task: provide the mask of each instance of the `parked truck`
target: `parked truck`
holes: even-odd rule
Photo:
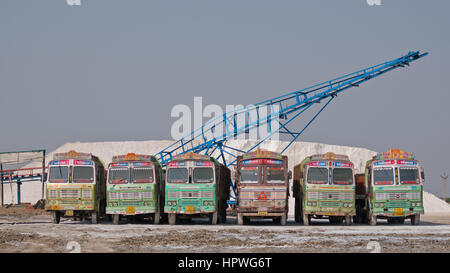
[[[345,222],[346,225],[351,225],[352,221],[352,217],[356,215],[355,204],[355,189],[353,164],[346,155],[340,155],[329,152],[329,153],[313,155],[306,158],[299,164],[294,167],[293,195],[295,199],[295,221],[306,225],[310,225],[311,219],[315,218],[319,219],[324,218],[328,218],[329,222],[333,224]]]
[[[229,197],[231,177],[229,169],[212,157],[190,152],[185,154],[174,156],[170,162],[168,162],[166,169],[166,197],[165,201],[164,212],[168,214],[168,220],[170,225],[175,225],[178,219],[191,219],[197,217],[209,217],[209,224],[226,223],[226,217],[227,201]]]
[[[162,166],[155,156],[127,153],[129,154],[113,156],[112,161],[108,166],[107,179],[107,200],[106,213],[112,216],[113,224],[118,224],[121,218],[128,217],[144,219],[148,217],[152,220],[153,224],[159,224],[161,219],[163,218],[165,179]]]
[[[288,212],[289,184],[291,173],[288,169],[288,157],[275,152],[260,149],[237,157],[237,162],[235,174],[235,184],[237,196],[236,205],[237,220],[239,225],[248,224],[251,218],[258,218],[260,219],[269,218],[282,225],[286,224]]]
[[[420,225],[420,215],[424,213],[423,200],[423,188],[424,174],[420,164],[414,157],[412,153],[403,151],[399,149],[393,149],[386,152],[378,154],[366,163],[364,174],[356,174],[357,185],[356,190],[356,204],[357,214],[355,220],[361,223],[377,224],[377,219],[387,219],[388,223],[404,224],[405,219],[409,218],[412,225]]]
[[[80,153],[72,150],[66,153],[55,153],[53,160],[49,162],[48,169],[48,174],[46,182],[46,202],[45,209],[51,212],[53,223],[59,223],[61,217],[71,217],[81,220],[86,217],[90,217],[93,224],[97,223],[100,217],[104,217],[106,203],[105,192],[106,192],[105,183],[105,171],[104,166],[99,158],[89,153]]]

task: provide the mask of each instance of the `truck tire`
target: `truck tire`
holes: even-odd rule
[[[120,216],[119,214],[114,214],[112,217],[112,221],[114,225],[118,225],[119,224]]]
[[[352,225],[352,216],[345,216],[345,225],[348,226]]]
[[[412,216],[411,219],[411,225],[420,225],[420,214],[416,214]]]
[[[52,211],[52,222],[55,224],[59,224],[60,222],[61,213],[58,211]]]
[[[176,223],[176,218],[177,218],[175,213],[171,213],[169,214],[168,215],[168,221],[169,225],[175,225]]]
[[[286,225],[287,221],[287,213],[283,214],[280,218],[282,219],[280,219],[280,223],[282,226]]]
[[[98,215],[96,211],[93,211],[91,214],[91,220],[92,224],[97,224],[98,222]]]
[[[238,213],[237,215],[237,219],[238,225],[243,225],[244,223],[244,218],[242,213]]]
[[[374,226],[378,225],[377,224],[377,219],[376,215],[369,214],[369,225]]]
[[[300,223],[301,221],[300,207],[300,203],[299,198],[295,198],[295,208],[294,212],[295,216],[295,221],[296,223]]]
[[[220,201],[219,210],[219,216],[218,214],[219,220],[218,218],[219,223],[226,223],[226,211],[227,205],[226,200],[222,200]]]
[[[209,224],[213,225],[217,225],[218,221],[218,213],[216,210],[216,212],[209,214]]]
[[[311,216],[307,214],[303,214],[303,225],[308,226],[310,225],[311,220]]]
[[[159,225],[160,221],[160,212],[155,212],[153,215],[153,224],[158,225]]]

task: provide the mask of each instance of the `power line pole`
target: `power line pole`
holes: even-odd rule
[[[442,180],[443,178],[444,186],[444,201],[447,202],[447,181],[448,175],[447,173],[443,173],[441,176]]]

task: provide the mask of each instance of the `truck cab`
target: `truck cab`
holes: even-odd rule
[[[189,219],[200,217],[209,217],[209,224],[226,223],[226,211],[230,188],[230,170],[215,159],[206,155],[202,155],[190,152],[185,154],[176,156],[167,164],[166,171],[166,187],[165,192],[166,196],[165,201],[164,212],[168,214],[168,220],[170,225],[176,224],[178,220]]]
[[[349,159],[347,155],[340,155],[329,152],[330,153],[313,155],[306,158],[299,164],[294,167],[294,177],[293,190],[295,201],[295,222],[301,222],[305,225],[310,225],[311,219],[314,218],[320,219],[327,217],[330,223],[335,224],[344,222],[348,225],[352,225],[352,217],[356,215],[355,204],[355,189],[353,164]]]
[[[268,218],[272,219],[276,223],[285,225],[287,221],[288,209],[289,185],[289,181],[291,174],[288,169],[288,158],[278,153],[265,150],[257,150],[254,152],[250,152],[237,158],[237,165],[235,175],[235,182],[237,193],[236,208],[238,224],[242,225],[249,222],[251,218],[257,218],[261,219]]]
[[[164,196],[164,190],[165,188],[163,170],[162,166],[155,156],[147,155],[142,155],[131,153],[127,153],[129,154],[113,156],[112,161],[108,166],[107,179],[107,202],[106,213],[112,216],[113,224],[118,224],[121,218],[143,218],[150,217],[153,224],[159,224],[163,216]]]
[[[106,203],[105,196],[105,171],[104,166],[98,157],[92,155],[87,153],[79,153],[73,150],[66,153],[55,153],[53,160],[49,162],[48,169],[48,174],[46,184],[46,204],[45,209],[51,212],[53,223],[59,224],[61,217],[70,217],[81,220],[85,217],[90,217],[93,224],[97,224],[99,217],[104,216]]]
[[[388,223],[397,224],[403,224],[406,219],[410,219],[412,225],[420,225],[420,215],[424,213],[423,200],[423,185],[424,175],[420,164],[414,157],[412,153],[403,151],[399,149],[393,149],[386,152],[378,154],[366,163],[365,174],[359,174],[359,180],[365,184],[357,188],[358,192],[357,209],[358,214],[357,217],[360,222],[367,222],[371,225],[377,225],[377,219],[387,219]]]

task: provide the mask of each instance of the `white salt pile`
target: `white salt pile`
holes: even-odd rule
[[[450,213],[450,204],[430,193],[426,192],[423,193],[424,205],[424,209],[426,214],[435,214]]]

